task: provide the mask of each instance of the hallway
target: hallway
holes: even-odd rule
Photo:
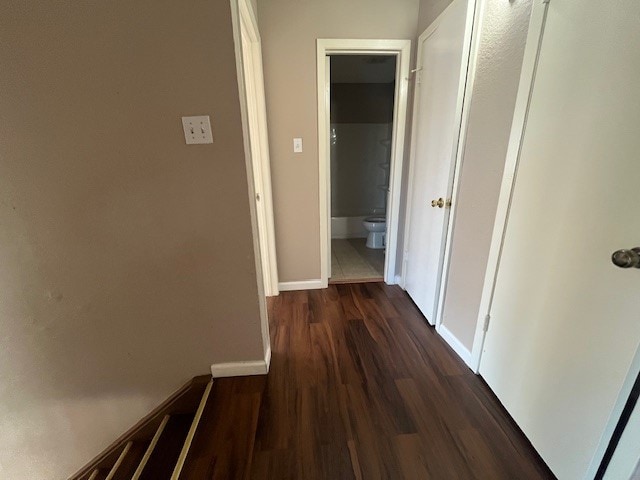
[[[221,379],[214,382],[215,393],[222,403],[216,423],[216,445],[208,454],[207,478],[243,478],[246,468],[251,468],[252,479],[482,479],[530,479],[553,478],[526,440],[504,412],[485,384],[466,367],[425,322],[405,293],[399,288],[377,283],[330,285],[328,289],[282,293],[270,301],[272,360],[269,376]],[[240,440],[256,428],[252,463],[246,456],[252,445]]]

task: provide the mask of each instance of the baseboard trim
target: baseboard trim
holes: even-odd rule
[[[266,373],[268,373],[270,368],[271,357],[271,353],[272,354],[270,345],[269,345],[265,354],[265,361]]]
[[[436,329],[439,334],[447,343],[454,351],[465,363],[470,368],[472,368],[472,357],[471,353],[460,341],[444,324],[440,324]]]
[[[280,282],[278,286],[280,291],[292,291],[301,290],[320,289],[328,287],[323,283],[321,279],[314,279],[312,280],[308,280],[288,282]]]
[[[233,362],[213,364],[211,366],[211,372],[213,377],[216,378],[240,376],[263,375],[268,374],[271,358],[271,348],[269,347],[265,353],[265,358],[262,360]]]

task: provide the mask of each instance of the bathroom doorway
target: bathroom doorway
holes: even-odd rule
[[[330,207],[331,249],[331,266],[330,283],[382,281],[384,276],[384,262],[386,243],[386,214],[389,189],[396,67],[396,57],[392,55],[330,55],[330,179],[331,203]]]
[[[397,241],[406,105],[410,42],[399,40],[318,40],[319,141],[322,261],[322,283],[348,283],[384,280],[388,284],[396,283]]]

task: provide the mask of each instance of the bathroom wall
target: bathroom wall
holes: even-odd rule
[[[390,141],[392,133],[394,88],[394,83],[379,84],[357,83],[333,83],[331,90],[331,217],[359,217],[377,213],[384,213],[386,208],[386,189],[389,179]]]
[[[264,359],[244,150],[229,1],[191,0],[187,9],[182,2],[112,0],[108,2],[4,2],[0,8],[0,322],[0,479],[65,479],[196,374],[206,374],[213,363]],[[192,114],[211,114],[214,144],[185,145],[180,116]]]

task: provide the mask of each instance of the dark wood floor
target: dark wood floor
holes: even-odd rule
[[[464,365],[426,322],[402,290],[379,283],[331,285],[328,289],[298,292],[283,292],[269,304],[272,341],[272,361],[269,376],[218,380],[214,386],[215,394],[231,408],[231,413],[216,418],[217,444],[199,478],[296,479],[536,479],[553,477],[484,383]]]

